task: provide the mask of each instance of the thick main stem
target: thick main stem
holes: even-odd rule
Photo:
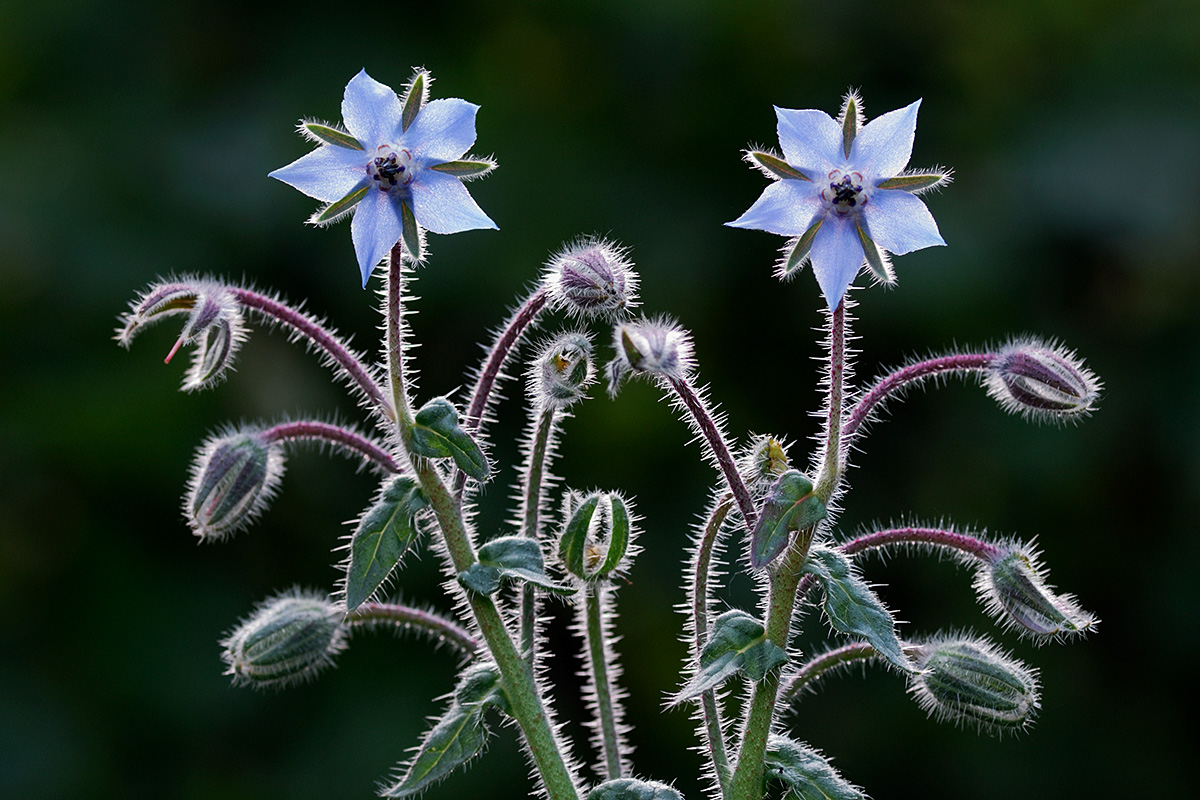
[[[521,729],[548,796],[553,800],[579,800],[574,778],[567,766],[536,685],[533,672],[517,650],[498,610],[490,597],[467,590],[466,599],[491,654],[501,672],[513,715]],[[407,452],[412,437],[413,417],[406,394],[402,342],[403,249],[398,243],[390,253],[387,293],[386,353],[401,442]],[[429,460],[413,456],[409,455],[415,474],[435,516],[456,574],[469,568],[477,558],[457,501]]]
[[[743,729],[737,764],[726,795],[727,800],[760,800],[763,790],[766,746],[774,718],[780,685],[779,670],[770,673],[755,685]],[[840,480],[842,465],[841,425],[844,411],[845,349],[845,300],[832,312],[828,344],[830,352],[823,454],[814,492],[822,502],[828,502]],[[801,529],[771,575],[765,626],[767,638],[786,651],[801,573],[816,526]]]

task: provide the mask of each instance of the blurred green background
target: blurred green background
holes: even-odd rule
[[[973,601],[969,573],[950,564],[904,555],[866,568],[912,633],[976,626],[1042,670],[1042,719],[1028,734],[997,740],[926,720],[896,676],[876,669],[832,680],[788,719],[794,734],[832,755],[845,775],[879,798],[1186,796],[1196,727],[1184,711],[1197,659],[1197,490],[1200,486],[1200,49],[1200,5],[1187,1],[1082,0],[897,3],[692,0],[394,4],[0,1],[0,792],[3,797],[366,798],[416,741],[452,684],[456,658],[414,639],[363,635],[320,682],[278,695],[229,688],[215,641],[262,597],[295,584],[329,588],[337,576],[329,550],[373,493],[374,478],[312,449],[292,456],[282,495],[254,530],[220,546],[197,547],[180,518],[179,497],[195,444],[226,420],[275,420],[285,415],[360,418],[314,359],[276,333],[256,333],[227,384],[198,396],[176,391],[185,362],[161,363],[177,331],[157,328],[124,353],[110,340],[117,317],[137,290],[167,273],[213,273],[283,291],[373,349],[379,322],[374,293],[360,290],[346,223],[324,231],[302,225],[316,203],[265,175],[309,150],[292,128],[301,115],[337,119],[343,84],[361,68],[398,88],[419,64],[435,74],[434,93],[480,103],[478,154],[495,154],[501,169],[470,189],[501,230],[431,238],[432,259],[416,284],[423,396],[454,391],[484,338],[552,251],[577,234],[603,233],[633,248],[648,312],[670,312],[694,333],[702,373],[735,432],[786,435],[801,465],[816,427],[819,295],[810,275],[783,286],[770,275],[780,237],[722,227],[755,200],[766,182],[738,159],[748,143],[775,145],[772,105],[836,111],[848,86],[861,88],[869,118],[924,97],[913,165],[952,165],[956,183],[927,200],[949,245],[897,259],[898,288],[858,291],[859,376],[868,377],[908,356],[1025,332],[1064,339],[1106,380],[1101,411],[1078,427],[1028,426],[961,382],[896,405],[857,453],[841,529],[900,519],[940,520],[1038,540],[1056,583],[1104,620],[1093,638],[1040,649],[997,630]],[[568,423],[559,470],[571,486],[621,488],[638,499],[645,549],[619,599],[628,612],[618,624],[637,771],[702,797],[688,712],[661,710],[682,666],[679,568],[689,531],[714,479],[686,430],[648,384],[631,384],[616,403],[598,395]],[[430,792],[429,797],[521,798],[531,790],[513,730],[502,730],[476,765]],[[483,527],[501,531],[524,413],[512,382],[493,450],[504,470],[484,495]],[[571,678],[579,663],[564,656],[552,664],[561,711],[575,735],[583,714]],[[434,559],[410,561],[402,581],[407,598],[439,602]],[[736,578],[732,600],[746,603],[746,578]]]

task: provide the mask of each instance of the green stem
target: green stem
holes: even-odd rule
[[[606,781],[623,777],[620,736],[618,726],[616,703],[609,681],[608,653],[603,619],[606,588],[601,582],[584,587],[582,601],[584,605],[585,628],[591,676],[595,697],[599,739],[605,770]]]
[[[780,675],[775,670],[755,685],[742,733],[742,741],[735,770],[725,800],[760,800],[763,794],[765,752],[779,695]],[[828,345],[830,354],[827,387],[826,420],[822,458],[814,491],[823,502],[828,502],[839,482],[842,468],[841,433],[845,387],[845,303],[844,299],[831,315]],[[767,637],[786,652],[801,574],[817,525],[798,531],[795,539],[770,576],[770,586],[765,625]]]
[[[522,531],[527,538],[538,539],[543,482],[549,442],[555,419],[555,407],[545,407],[538,415],[529,451],[524,483]],[[526,582],[521,592],[520,615],[521,648],[529,663],[533,666],[536,641],[537,599],[535,585]]]
[[[715,506],[706,523],[696,549],[694,576],[691,600],[694,634],[692,655],[697,662],[708,637],[708,603],[711,590],[709,584],[712,556],[722,526],[734,504],[732,494],[726,494]],[[715,689],[701,694],[701,709],[703,716],[703,737],[723,795],[727,790],[730,774],[730,767]]]
[[[521,729],[550,800],[579,800],[575,780],[566,764],[536,685],[533,672],[517,650],[500,614],[490,597],[466,590],[468,603],[480,631],[502,675],[513,715]],[[406,393],[403,356],[402,296],[404,282],[401,244],[391,250],[386,301],[386,327],[388,368],[402,446],[408,451],[412,435],[413,417]],[[435,515],[455,573],[465,570],[476,561],[475,551],[457,502],[430,461],[408,453],[415,475]]]

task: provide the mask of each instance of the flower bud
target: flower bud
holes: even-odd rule
[[[1052,343],[1046,344],[1034,340],[1013,342],[1001,349],[986,369],[985,381],[989,393],[1007,411],[1039,419],[1067,419],[1090,413],[1098,400],[1101,384],[1094,374],[1071,352]]]
[[[980,730],[995,734],[1026,728],[1032,721],[1039,705],[1038,681],[1033,670],[981,639],[947,638],[933,641],[910,649],[919,671],[911,680],[909,690],[924,710],[941,721],[950,720],[974,725]]]
[[[785,444],[770,435],[755,435],[749,443],[740,461],[739,470],[743,479],[752,490],[760,489],[764,491],[788,470],[790,466]]]
[[[975,586],[989,613],[1008,627],[1041,642],[1087,633],[1095,628],[1098,620],[1082,609],[1071,595],[1056,595],[1047,584],[1045,571],[1039,563],[1035,551],[1016,542],[998,546],[996,553],[982,564],[976,576]]]
[[[169,316],[187,313],[187,319],[180,335],[164,361],[169,362],[183,345],[196,346],[191,367],[185,372],[182,387],[186,392],[210,387],[220,382],[231,367],[237,351],[247,335],[241,309],[234,295],[221,284],[208,280],[185,279],[152,287],[137,300],[124,318],[124,323],[116,338],[123,346],[128,347],[136,333]]]
[[[570,492],[564,504],[564,518],[568,520],[559,541],[558,556],[567,571],[583,581],[594,581],[611,577],[614,572],[627,569],[632,559],[640,549],[632,542],[636,536],[635,520],[624,497],[614,492],[595,492],[581,498],[578,494]]]
[[[575,316],[598,317],[614,317],[637,305],[636,295],[638,278],[624,249],[612,243],[596,237],[584,237],[566,246],[547,262],[545,281],[554,304]]]
[[[310,680],[323,669],[333,664],[333,659],[345,646],[345,629],[342,623],[343,611],[326,597],[293,589],[263,602],[221,643],[224,649],[222,657],[227,665],[226,674],[232,675],[235,685],[249,685],[256,688],[279,687]]]
[[[584,397],[586,389],[592,382],[594,377],[591,360],[592,346],[588,336],[578,332],[566,332],[553,339],[535,359],[530,370],[530,393],[541,408],[561,408],[569,406]]]
[[[609,390],[614,396],[621,381],[628,374],[652,374],[671,380],[684,380],[693,367],[693,348],[689,334],[669,319],[661,318],[650,320],[644,318],[636,322],[622,323],[614,327],[614,348],[617,355],[608,366]]]
[[[257,518],[276,491],[284,470],[284,455],[281,443],[271,442],[261,430],[245,429],[209,439],[199,450],[193,465],[184,511],[190,527],[204,541],[220,539],[246,527]]]

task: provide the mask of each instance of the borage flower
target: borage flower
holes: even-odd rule
[[[780,278],[792,277],[809,260],[830,310],[835,309],[865,262],[879,281],[890,285],[896,281],[886,252],[900,255],[926,247],[945,244],[932,217],[923,202],[914,195],[949,182],[949,169],[904,171],[910,158],[920,100],[879,117],[864,126],[860,100],[853,92],[847,96],[838,121],[820,110],[775,108],[783,159],[769,152],[748,150],[745,159],[775,180],[740,218],[727,224],[734,227],[757,229],[791,237],[777,271]]]
[[[490,159],[462,159],[476,139],[475,116],[479,107],[460,99],[428,100],[429,74],[418,70],[401,100],[391,88],[374,80],[363,69],[347,84],[342,105],[344,129],[312,121],[301,121],[298,131],[323,146],[269,175],[327,204],[308,220],[317,225],[331,224],[353,210],[352,238],[365,287],[372,271],[400,239],[413,262],[423,260],[423,229],[445,234],[497,226],[474,201],[461,181],[484,175],[496,166]]]

